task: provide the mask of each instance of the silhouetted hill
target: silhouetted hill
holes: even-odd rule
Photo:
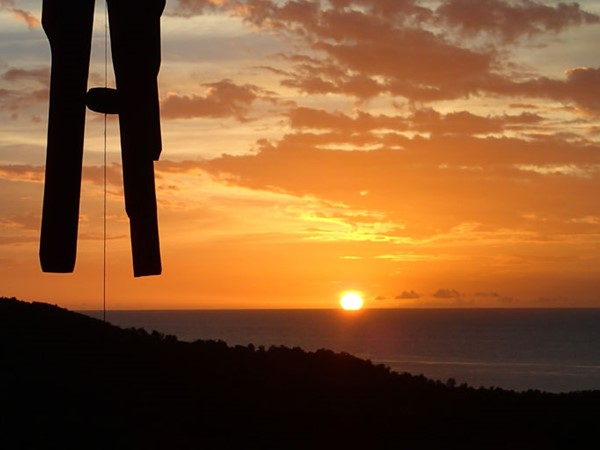
[[[55,306],[2,298],[0,304],[0,449],[223,449],[234,448],[259,449],[275,448],[334,449],[356,448],[440,449],[596,449],[600,391],[556,395],[537,392],[517,393],[496,389],[473,389],[465,386],[453,387],[418,376],[397,373],[352,356],[324,350],[309,353],[297,348],[273,347],[267,350],[241,346],[231,347],[220,341],[179,342],[175,337],[133,329],[125,330]]]

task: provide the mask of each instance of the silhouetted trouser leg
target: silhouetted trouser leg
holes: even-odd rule
[[[88,76],[94,7],[94,0],[44,0],[42,8],[42,25],[50,43],[52,56],[45,183],[40,244],[40,262],[43,272],[73,272],[76,256],[85,116],[85,99]]]
[[[157,80],[161,60],[160,45],[160,17],[165,5],[165,0],[108,0],[112,54],[120,105],[119,118],[121,141],[126,211],[130,219],[130,223],[134,276],[156,275],[161,273],[161,264],[156,202],[153,161],[158,159],[162,148]]]

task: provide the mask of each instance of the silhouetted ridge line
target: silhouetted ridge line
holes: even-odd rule
[[[431,381],[421,376],[393,373],[387,368],[349,355],[323,350],[308,352],[298,348],[239,346],[231,347],[221,341],[179,342],[176,337],[138,329],[124,329],[54,306],[2,298],[0,302],[0,384],[3,388],[0,418],[0,435],[5,448],[151,449],[242,448],[319,448],[494,449],[593,449],[600,396],[598,391],[566,394],[518,393],[497,389],[477,389]]]

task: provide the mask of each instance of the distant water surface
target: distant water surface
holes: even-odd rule
[[[335,310],[203,310],[181,311],[107,311],[107,320],[117,326],[143,328],[177,336],[180,340],[189,341],[200,339],[224,340],[228,344],[299,347],[311,351],[323,348],[344,352],[390,366],[395,371],[422,374],[430,378],[444,380],[452,377],[459,383],[465,382],[473,386],[495,386],[518,390],[537,389],[555,392],[600,389],[600,309],[565,309],[491,310],[485,309],[455,310],[391,310],[373,309],[352,313]],[[87,311],[88,315],[100,318],[102,313]]]

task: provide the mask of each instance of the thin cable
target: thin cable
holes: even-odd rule
[[[107,276],[107,115],[105,112],[104,117],[104,133],[103,170],[103,321],[106,322],[106,298]],[[107,79],[108,47],[108,35],[107,31],[108,25],[108,19],[107,4],[105,0],[104,7],[104,87],[107,88]]]

